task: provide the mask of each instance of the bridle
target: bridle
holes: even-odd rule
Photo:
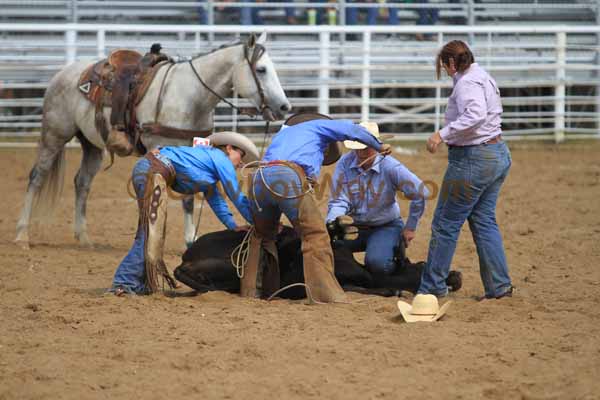
[[[261,114],[267,109],[269,109],[268,105],[266,104],[264,90],[257,75],[256,69],[256,65],[258,61],[266,51],[266,47],[256,42],[250,55],[250,47],[244,42],[244,57],[250,68],[261,102],[259,109]],[[242,110],[242,109],[229,101],[219,94],[205,83],[194,66],[192,60],[188,60],[189,64],[196,77],[205,88],[219,99],[227,104],[232,108],[236,110],[239,114],[248,116],[255,119],[257,114]],[[270,121],[266,120],[265,123],[265,129],[260,159],[262,157],[262,153],[265,149],[266,140],[269,131]],[[195,239],[198,234],[200,224],[201,214],[203,208],[201,205],[195,232]]]
[[[266,51],[265,47],[263,45],[256,43],[253,48],[250,54],[250,47],[244,42],[244,57],[250,68],[261,102],[259,109],[260,113],[262,113],[267,109],[269,109],[268,105],[266,104],[264,90],[257,75],[256,69],[256,65],[258,61]],[[255,119],[257,114],[246,111],[232,103],[219,94],[205,83],[194,66],[192,60],[188,60],[189,64],[196,77],[205,88],[214,95],[242,115],[246,115]]]

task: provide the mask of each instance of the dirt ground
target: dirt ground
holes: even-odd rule
[[[248,300],[219,291],[195,297],[170,298],[163,295],[120,298],[104,295],[115,269],[132,242],[137,217],[135,203],[126,195],[126,183],[135,159],[119,159],[111,169],[97,175],[88,204],[89,233],[95,248],[79,248],[73,237],[73,179],[81,154],[79,150],[67,151],[66,189],[54,220],[32,226],[30,252],[13,245],[16,223],[36,150],[1,150],[2,188],[0,218],[0,399],[161,398],[220,398],[233,399],[292,398],[361,399],[600,399],[600,219],[600,142],[570,142],[564,145],[512,143],[513,167],[501,195],[498,213],[516,294],[514,298],[476,302],[475,296],[483,294],[475,249],[468,227],[464,226],[453,265],[464,273],[464,288],[451,297],[454,302],[445,318],[437,323],[405,324],[399,316],[394,299],[352,295],[353,304],[307,305],[302,302]],[[432,156],[420,150],[417,155],[397,157],[422,178],[440,183],[446,166],[445,152]],[[179,203],[171,202],[166,262],[174,269],[183,250],[182,215]],[[425,260],[434,205],[431,200],[408,255],[414,260]],[[202,233],[222,229],[211,212],[204,210]],[[404,215],[409,203],[401,201]]]

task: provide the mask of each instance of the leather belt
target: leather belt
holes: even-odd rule
[[[464,148],[476,146],[496,144],[502,142],[502,139],[501,134],[498,135],[478,145],[448,145],[449,148]]]
[[[502,139],[501,134],[494,137],[483,143],[481,144],[496,144],[502,141]]]
[[[158,149],[153,150],[148,152],[145,157],[150,161],[152,170],[162,175],[166,182],[169,187],[175,182],[176,172],[173,166],[169,162],[168,164],[164,162],[156,156],[160,153]]]

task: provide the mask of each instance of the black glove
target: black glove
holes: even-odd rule
[[[357,239],[358,235],[358,228],[353,225],[354,221],[352,217],[347,215],[342,215],[327,224],[327,228],[330,235],[332,241],[341,240],[353,240]]]

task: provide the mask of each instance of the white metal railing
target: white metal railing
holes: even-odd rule
[[[600,68],[598,39],[600,27],[562,26],[523,27],[519,26],[475,27],[415,26],[315,26],[308,32],[302,26],[270,26],[261,28],[276,38],[268,43],[269,53],[275,62],[284,88],[296,96],[289,98],[296,109],[312,109],[338,117],[374,120],[403,134],[401,138],[421,138],[443,125],[443,110],[451,83],[448,79],[433,79],[433,60],[438,49],[447,39],[459,38],[470,41],[478,62],[490,71],[506,94],[503,98],[505,131],[507,135],[549,137],[561,142],[565,137],[600,136]],[[52,75],[61,67],[76,60],[100,58],[113,48],[130,47],[143,51],[154,41],[160,41],[171,54],[184,58],[230,40],[238,35],[257,31],[257,27],[240,26],[43,24],[0,24],[0,89],[44,88]],[[36,136],[39,130],[42,98],[0,98],[0,136]],[[261,123],[229,113],[221,103],[215,120],[217,127],[257,129]],[[377,92],[391,89],[416,92],[412,94],[383,96]],[[409,38],[417,33],[433,35],[434,41],[419,42]],[[532,92],[525,95],[511,94],[518,89]],[[23,107],[30,111],[20,114],[10,111]],[[348,35],[356,35],[358,40],[348,40]]]

